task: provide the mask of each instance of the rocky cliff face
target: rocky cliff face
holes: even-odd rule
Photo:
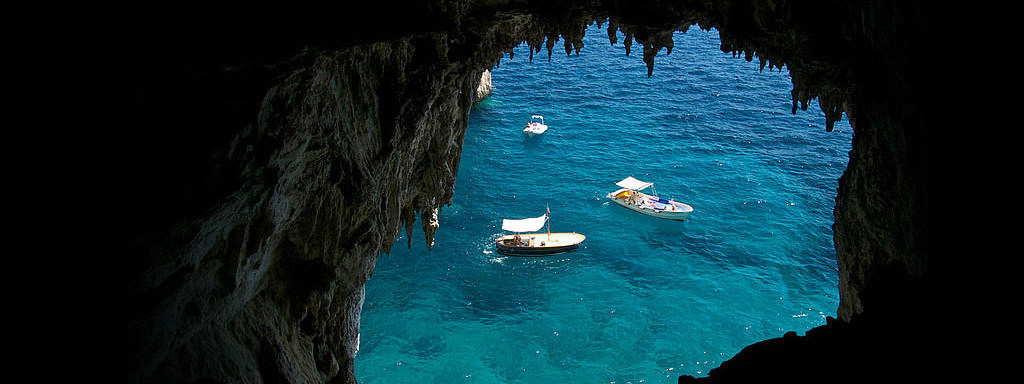
[[[890,316],[928,310],[927,186],[927,149],[919,78],[910,71],[924,54],[912,43],[926,38],[920,4],[856,3],[801,1],[705,2],[665,1],[609,2],[435,1],[408,10],[407,19],[380,26],[381,33],[354,32],[336,41],[258,41],[193,54],[183,65],[151,77],[170,80],[140,87],[137,96],[141,113],[158,139],[167,136],[173,151],[143,146],[137,158],[151,159],[148,195],[166,202],[128,231],[134,269],[131,328],[137,358],[133,381],[200,382],[354,382],[351,363],[359,345],[358,330],[364,287],[378,253],[389,249],[402,227],[409,231],[418,214],[429,244],[438,226],[436,211],[450,201],[469,109],[478,96],[482,74],[521,41],[530,45],[530,60],[545,47],[549,57],[560,40],[566,54],[580,53],[586,23],[608,21],[611,41],[621,29],[629,53],[634,42],[641,46],[641,60],[653,76],[655,52],[673,47],[671,32],[695,26],[720,29],[724,50],[751,61],[756,56],[768,70],[785,66],[793,76],[793,112],[818,97],[830,125],[845,113],[857,123],[850,166],[840,183],[835,229],[841,281],[840,318],[817,331],[752,346],[704,380],[727,381],[766,371],[772,356],[820,355],[826,351],[846,351],[852,365],[864,363],[861,352],[884,345],[887,336],[904,334],[908,326],[893,327]]]
[[[227,146],[225,157],[239,168],[241,185],[205,215],[172,229],[160,246],[148,249],[148,264],[136,286],[150,306],[137,321],[142,359],[136,380],[187,382],[199,380],[317,382],[352,379],[352,359],[358,349],[358,324],[365,280],[369,277],[378,253],[388,250],[402,227],[410,231],[416,214],[421,215],[428,243],[437,226],[435,210],[451,199],[466,121],[482,72],[479,65],[448,61],[444,34],[431,34],[310,55],[307,63],[289,72],[266,91],[253,122],[235,135]]]

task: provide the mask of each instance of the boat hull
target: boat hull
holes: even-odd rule
[[[504,255],[513,256],[534,257],[543,256],[568,252],[578,249],[578,245],[559,247],[540,248],[522,247],[506,247],[498,245],[497,252]]]
[[[514,235],[507,235],[496,239],[496,244],[497,252],[504,255],[515,256],[535,257],[568,252],[578,249],[580,244],[585,240],[586,236],[576,233],[555,233],[549,234],[545,233],[521,234],[520,236],[527,244],[512,245],[511,241]]]
[[[666,211],[640,207],[629,203],[621,199],[614,197],[624,190],[618,190],[607,195],[608,198],[615,203],[620,206],[642,214],[659,218],[678,221],[684,221],[692,211],[692,207],[681,203],[677,203],[689,209],[680,211]],[[650,197],[649,195],[641,194],[641,195]]]
[[[523,130],[524,134],[531,135],[539,135],[544,133],[549,128],[545,125],[541,124],[528,124]]]

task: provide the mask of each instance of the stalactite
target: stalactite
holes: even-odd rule
[[[609,19],[608,24],[607,33],[610,44],[612,45],[616,44],[618,40],[617,33],[618,29],[617,25],[613,19]]]
[[[412,246],[412,241],[413,227],[415,220],[415,212],[412,206],[410,206],[403,210],[402,223],[405,228],[406,235],[407,239],[407,245],[410,249]]]
[[[438,220],[439,208],[436,207],[431,209],[423,211],[421,215],[422,228],[425,236],[425,242],[430,249],[434,246],[434,236],[440,225]]]
[[[643,60],[647,67],[647,76],[652,77],[654,66],[654,59],[658,52],[663,48],[667,48],[667,54],[670,54],[674,45],[672,29],[658,32],[638,34],[637,41],[643,45]],[[641,35],[646,36],[644,41],[640,39]]]
[[[651,44],[643,44],[643,60],[646,65],[647,69],[647,77],[651,77],[653,73],[654,65],[654,58],[658,50],[659,49]]]

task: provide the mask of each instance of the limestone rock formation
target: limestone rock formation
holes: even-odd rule
[[[160,327],[141,326],[142,380],[191,381],[206,378],[222,381],[258,381],[260,377],[281,376],[289,381],[320,382],[352,375],[352,360],[358,348],[359,313],[363,299],[363,284],[371,273],[377,254],[388,250],[401,228],[411,227],[415,211],[427,215],[450,200],[469,108],[473,101],[480,73],[443,60],[443,36],[431,35],[320,53],[307,65],[293,71],[265,93],[254,123],[234,137],[227,156],[240,163],[245,183],[206,216],[179,229],[171,238],[183,240],[150,254],[151,264],[141,277],[139,290],[157,293],[155,310],[141,320],[160,323]],[[429,238],[436,229],[425,220],[424,230]]]
[[[480,83],[476,91],[476,101],[479,101],[489,96],[493,91],[493,85],[490,70],[485,70],[481,76]]]

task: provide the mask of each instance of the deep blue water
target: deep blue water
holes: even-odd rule
[[[838,304],[838,280],[831,226],[837,180],[847,163],[852,131],[845,120],[831,133],[825,132],[823,115],[817,105],[791,116],[789,72],[758,72],[758,64],[720,52],[718,31],[677,32],[672,55],[658,54],[653,78],[647,78],[639,46],[627,57],[622,44],[610,45],[602,28],[590,26],[580,57],[555,53],[549,63],[544,51],[530,64],[525,45],[493,71],[494,94],[474,108],[467,133],[452,206],[442,209],[435,247],[429,251],[416,232],[411,250],[400,239],[390,254],[382,254],[367,285],[356,374],[361,383],[674,383],[679,374],[702,376],[747,345],[792,330],[802,333],[834,315]],[[587,234],[585,246],[576,252],[542,258],[502,257],[494,252],[493,240],[500,234],[501,219],[542,216],[546,204],[552,209],[552,230]],[[685,223],[642,216],[608,202],[603,195],[618,188],[613,183],[629,175],[654,183],[659,194],[691,204],[696,210]],[[520,130],[531,114],[544,115],[550,128],[542,137],[525,138]]]

